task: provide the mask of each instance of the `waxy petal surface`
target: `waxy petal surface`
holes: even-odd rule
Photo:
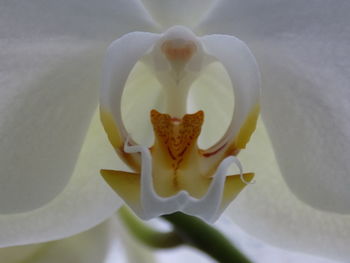
[[[102,53],[97,43],[84,43],[76,39],[66,38],[19,42],[9,40],[1,43],[2,47],[0,51],[1,60],[0,117],[0,165],[2,170],[0,174],[0,214],[21,212],[33,209],[45,204],[57,195],[67,183],[72,173],[92,115],[96,107],[96,102],[98,81],[99,57]]]
[[[104,181],[99,174],[100,167],[104,167],[112,169],[128,169],[115,155],[114,150],[108,141],[99,118],[97,111],[90,126],[72,177],[63,192],[58,195],[54,200],[36,210],[23,213],[7,215],[0,215],[0,247],[4,247],[49,241],[64,238],[86,230],[96,225],[112,215],[123,203]]]
[[[350,253],[348,246],[350,239],[350,216],[321,211],[310,206],[299,200],[289,189],[285,182],[280,170],[269,138],[266,130],[262,122],[258,122],[258,127],[246,151],[242,152],[240,155],[241,160],[246,169],[254,169],[257,175],[255,179],[256,183],[247,187],[231,205],[227,210],[227,214],[248,233],[276,246],[291,250],[304,252],[345,262],[349,259]]]
[[[66,239],[50,242],[31,245],[19,246],[0,249],[0,258],[1,262],[12,263],[24,262],[29,263],[60,263],[64,262],[85,263],[108,262],[107,260],[110,259],[112,253],[120,253],[123,251],[118,250],[118,246],[117,241],[120,236],[117,228],[115,225],[115,219],[111,219],[87,231]]]
[[[71,175],[90,120],[97,103],[100,67],[103,53],[109,42],[123,33],[138,29],[153,30],[151,19],[139,1],[104,1],[97,3],[93,1],[18,1],[5,1],[0,4],[0,125],[0,164],[2,168],[0,179],[0,214],[21,212],[40,207],[55,197],[66,185]]]
[[[61,1],[49,0],[19,0],[15,1],[2,1],[0,4],[0,37],[1,41],[7,38],[17,39],[19,41],[25,39],[35,39],[48,37],[67,36],[93,40],[98,40],[110,42],[120,35],[137,30],[141,30],[150,31],[154,30],[154,24],[150,16],[141,3],[137,0],[102,0],[97,2],[93,0],[65,0]]]
[[[158,24],[161,29],[165,29],[171,26],[178,25],[183,25],[187,26],[192,27],[199,23],[200,19],[208,13],[217,0],[186,0],[182,1],[162,0],[142,0],[142,2],[148,11],[152,16]]]

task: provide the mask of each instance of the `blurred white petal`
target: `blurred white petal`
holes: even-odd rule
[[[255,38],[256,39],[280,38],[289,34],[296,37],[300,36],[323,40],[328,39],[328,42],[335,43],[335,41],[349,38],[349,28],[347,27],[349,20],[348,11],[350,7],[350,3],[346,0],[340,0],[336,2],[329,0],[320,1],[318,0],[310,0],[306,2],[302,0],[296,0],[292,1],[284,0],[267,0],[263,1],[257,0],[219,0],[198,26],[197,30],[206,34],[213,33],[231,34],[243,40]]]
[[[219,230],[243,253],[254,263],[279,263],[283,262],[290,263],[339,263],[339,262],[311,255],[278,248],[255,238],[246,233],[236,225],[231,222],[228,218],[222,217],[214,226]],[[154,252],[160,262],[172,263],[181,262],[189,262],[212,263],[218,262],[201,252],[184,246],[170,250],[161,250]]]
[[[118,249],[117,240],[119,237],[117,229],[115,228],[113,220],[109,220],[90,230],[69,238],[64,239],[52,242],[38,244],[34,245],[20,246],[0,249],[0,261],[6,263],[16,263],[20,262],[33,263],[61,263],[65,262],[84,263],[94,263],[98,262],[103,263],[107,263],[111,253]]]
[[[120,237],[122,242],[121,241],[122,246],[124,249],[125,256],[127,263],[139,263],[144,262],[151,263],[156,262],[158,263],[155,258],[154,253],[156,251],[149,247],[145,246],[145,244],[141,243],[132,236],[121,222],[119,221],[117,225],[118,225]]]
[[[46,205],[38,209],[25,213],[0,216],[0,247],[42,242],[67,237],[85,230],[101,222],[112,215],[122,203],[115,193],[106,184],[100,175],[99,170],[103,167],[114,169],[127,169],[116,156],[112,147],[109,143],[104,132],[97,113],[96,113],[87,135],[73,175],[69,183],[62,193],[58,195],[55,199]]]
[[[273,144],[281,171],[289,187],[300,199],[317,208],[342,213],[350,213],[350,178],[349,174],[350,166],[348,159],[350,155],[350,102],[349,84],[350,80],[350,17],[348,13],[350,6],[349,1],[300,1],[222,1],[200,27],[202,31],[230,33],[246,41],[255,54],[262,73],[263,84],[262,101],[262,113]]]
[[[287,187],[282,177],[277,164],[268,135],[260,121],[257,130],[248,146],[247,150],[240,154],[240,158],[246,170],[254,170],[256,173],[256,183],[246,188],[227,210],[233,221],[239,225],[249,233],[256,236],[262,240],[269,242],[274,245],[290,249],[344,261],[350,258],[350,253],[348,246],[350,239],[350,216],[329,213],[320,211],[309,206],[296,198],[293,194]]]
[[[207,13],[217,0],[186,0],[182,1],[164,0],[142,0],[143,3],[147,10],[158,23],[161,28],[164,29],[171,26],[178,25],[184,25],[190,27],[192,27],[199,23],[201,18]]]
[[[298,252],[283,249],[273,246],[258,239],[246,233],[239,227],[235,224],[228,218],[222,217],[215,225],[228,238],[232,241],[234,245],[255,263],[278,263],[282,262],[295,263],[334,263],[339,262],[332,260]]]
[[[11,38],[24,38],[35,39],[44,37],[69,36],[95,40],[111,41],[117,37],[128,32],[138,30],[144,30],[149,31],[153,29],[152,19],[142,5],[138,0],[102,0],[98,1],[90,0],[65,0],[61,1],[49,0],[17,0],[13,1],[2,1],[0,4],[0,39]]]

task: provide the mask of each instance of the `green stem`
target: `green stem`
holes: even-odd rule
[[[239,250],[233,246],[231,242],[226,238],[217,230],[196,217],[186,215],[182,213],[178,212],[173,214],[163,216],[163,218],[170,222],[175,228],[178,234],[188,243],[207,254],[219,262],[224,263],[248,263],[250,262],[245,256],[241,254]]]
[[[176,232],[165,232],[167,233],[157,231],[149,227],[145,224],[139,219],[135,216],[130,211],[127,207],[123,206],[123,207],[119,209],[119,216],[122,221],[132,235],[142,243],[152,248],[163,249],[176,247],[185,243],[183,240]]]

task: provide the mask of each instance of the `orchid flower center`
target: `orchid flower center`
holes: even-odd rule
[[[217,35],[198,37],[185,27],[174,26],[161,35],[137,32],[128,34],[112,43],[107,53],[104,71],[104,81],[101,92],[101,119],[111,143],[120,157],[134,172],[107,170],[101,170],[101,174],[109,184],[141,218],[146,219],[178,211],[197,216],[209,222],[215,221],[225,208],[252,179],[255,174],[251,173],[243,174],[243,169],[236,155],[244,148],[255,128],[259,110],[260,78],[255,59],[243,42],[231,36]],[[207,149],[200,149],[197,141],[207,112],[202,110],[189,114],[187,104],[190,88],[206,67],[217,61],[221,62],[229,74],[235,96],[233,117],[225,134],[217,143]],[[148,119],[153,128],[154,144],[150,147],[136,143],[124,125],[121,114],[121,100],[127,79],[133,67],[139,61],[145,64],[157,80],[164,94],[165,107],[163,113],[154,108],[150,110]],[[239,168],[239,174],[226,176],[226,171],[232,162]]]

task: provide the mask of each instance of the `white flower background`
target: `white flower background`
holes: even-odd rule
[[[118,0],[86,1],[5,0],[0,2],[0,226],[0,262],[17,262],[27,257],[26,262],[53,262],[64,253],[71,262],[99,262],[106,257],[111,240],[122,235],[118,229],[107,231],[109,226],[102,225],[93,230],[68,239],[47,244],[8,248],[12,246],[25,245],[65,238],[91,228],[112,216],[122,202],[108,187],[99,175],[99,170],[103,167],[120,170],[126,167],[115,157],[95,113],[97,108],[101,66],[105,50],[111,41],[128,32],[137,31],[161,32],[173,24],[184,24],[200,35],[217,33],[234,35],[246,42],[256,56],[262,75],[262,119],[252,140],[240,158],[246,170],[255,171],[257,183],[248,187],[228,209],[226,215],[247,233],[273,245],[293,251],[298,251],[345,262],[350,261],[350,190],[349,162],[350,150],[350,54],[350,2],[343,0],[277,0],[159,1]],[[226,226],[247,253],[257,262],[328,262],[299,254],[289,254],[249,238],[235,226]]]

